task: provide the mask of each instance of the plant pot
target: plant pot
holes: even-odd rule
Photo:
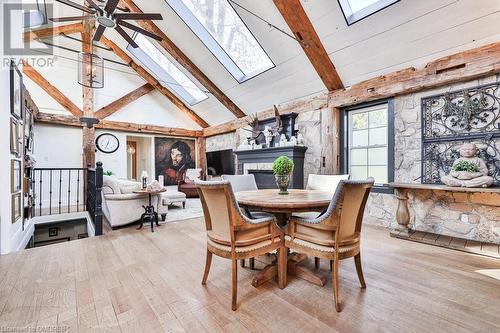
[[[275,175],[276,183],[280,191],[279,190],[279,194],[283,195],[287,195],[288,193],[288,189],[290,182],[290,175]]]

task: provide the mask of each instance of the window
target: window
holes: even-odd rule
[[[374,177],[376,186],[380,189],[387,188],[387,183],[394,181],[394,143],[393,112],[392,101],[385,102],[359,107],[344,110],[344,115],[343,119],[344,125],[343,141],[344,145],[343,162],[344,169],[351,175],[351,179],[358,180],[364,180],[370,177]]]
[[[166,84],[170,90],[176,93],[181,98],[191,106],[200,102],[208,98],[208,96],[190,79],[177,67],[149,40],[144,36],[142,34],[136,33],[134,39],[139,46],[137,49],[129,45],[126,49],[154,74],[158,77],[161,82]]]
[[[338,0],[342,11],[348,26],[379,11],[399,1],[400,0]]]
[[[274,64],[250,31],[227,0],[213,0],[209,1],[199,0],[165,0],[171,7],[239,83],[241,83],[267,70],[274,67]]]

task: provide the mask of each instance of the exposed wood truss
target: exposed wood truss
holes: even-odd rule
[[[127,122],[123,122],[102,120],[99,124],[95,125],[96,128],[129,132],[136,133],[141,133],[183,137],[202,137],[202,131],[198,130],[193,130],[178,128],[173,128],[153,125],[137,124],[132,124]],[[80,122],[79,118],[70,115],[52,114],[39,112],[36,118],[36,122],[62,125],[67,126],[82,127],[85,125]]]
[[[151,84],[147,83],[127,94],[120,98],[114,101],[108,105],[103,107],[94,113],[94,116],[99,119],[103,119],[109,116],[136,100],[154,90],[154,88]]]
[[[64,34],[68,34],[81,33],[83,30],[83,23],[73,23],[75,24],[70,24],[53,27],[34,30],[26,31],[24,34],[24,41],[27,42],[37,39],[41,39],[45,38],[52,37]]]
[[[373,78],[356,84],[346,89],[330,92],[329,97],[329,105],[335,107],[342,107],[355,104],[434,88],[455,83],[474,79],[488,75],[492,75],[500,72],[500,43],[493,43],[481,47],[469,50],[435,60],[429,63],[422,69],[409,68]]]
[[[318,74],[329,91],[332,91],[343,88],[343,84],[329,56],[321,42],[313,26],[299,0],[274,0],[275,5],[298,40],[301,41],[301,46]]]
[[[245,113],[227,96],[188,58],[166,35],[156,24],[148,20],[141,20],[136,23],[143,28],[161,37],[163,39],[159,43],[175,60],[189,72],[216,98],[230,111],[238,118],[244,117]],[[131,0],[122,0],[121,2],[123,6],[129,9],[131,13],[142,13],[139,7]]]
[[[144,68],[136,63],[135,63],[133,59],[118,46],[113,42],[104,36],[101,38],[101,42],[108,47],[120,58],[134,70],[140,76],[147,82],[153,86],[157,90],[170,100],[172,103],[200,126],[203,128],[209,127],[209,124],[200,117],[175,95],[171,91],[166,88]]]
[[[51,84],[37,71],[25,61],[23,61],[23,73],[39,86],[49,95],[53,98],[62,106],[74,116],[77,117],[83,117],[83,111],[68,98],[60,91],[56,87]]]
[[[83,167],[89,166],[94,167],[95,165],[95,155],[96,151],[95,138],[95,127],[83,127],[82,137],[83,147]],[[83,115],[87,118],[94,118],[94,90],[93,88],[82,86],[83,100]],[[82,33],[82,51],[86,53],[93,53],[93,47],[92,38],[94,30],[94,22],[87,19],[84,23],[84,29]]]

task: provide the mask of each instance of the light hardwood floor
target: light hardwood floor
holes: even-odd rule
[[[204,225],[200,219],[162,225],[153,234],[146,228],[138,232],[134,227],[114,231],[105,236],[34,249],[0,257],[0,327],[68,326],[70,332],[174,332],[178,331],[201,332],[417,332],[500,332],[500,260],[493,259],[388,237],[388,230],[365,227],[363,231],[362,258],[367,287],[365,291],[360,290],[353,261],[341,261],[340,282],[343,310],[340,314],[334,310],[331,281],[323,288],[290,277],[288,286],[281,291],[274,280],[256,289],[250,285],[254,271],[239,268],[238,311],[231,311],[230,261],[214,257],[206,288],[201,283],[206,251]],[[320,271],[328,275],[327,263],[323,261]],[[495,275],[497,279],[481,274],[479,270]],[[256,263],[257,268],[262,268],[262,263]]]

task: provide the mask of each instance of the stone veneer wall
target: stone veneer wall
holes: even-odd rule
[[[416,230],[433,232],[446,235],[489,242],[500,243],[500,194],[491,193],[477,194],[456,193],[441,191],[409,191],[410,201],[411,227]],[[500,82],[500,75],[486,78],[417,93],[395,97],[395,117],[394,121],[395,131],[395,182],[420,183],[421,169],[421,98],[449,91],[453,91],[489,83]],[[309,112],[300,113],[297,119],[300,132],[304,135],[305,144],[308,148],[305,160],[305,179],[309,173],[320,173],[321,145],[326,143],[321,143],[321,111],[313,110]],[[396,225],[395,216],[397,205],[397,199],[391,194],[371,193],[365,213],[364,222],[369,224],[386,227],[392,227]],[[235,149],[241,140],[248,135],[246,131],[240,129],[234,133],[229,133],[207,138],[207,151],[226,149]]]

